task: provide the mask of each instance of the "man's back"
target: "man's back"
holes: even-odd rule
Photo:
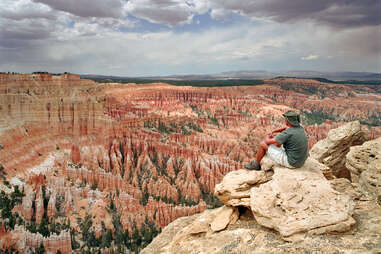
[[[299,126],[295,126],[286,129],[275,137],[275,139],[280,145],[282,143],[287,155],[289,164],[294,167],[299,167],[303,165],[308,156],[308,139],[303,127]]]

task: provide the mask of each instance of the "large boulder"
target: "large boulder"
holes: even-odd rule
[[[214,193],[225,205],[232,206],[241,206],[250,207],[250,190],[251,188],[267,181],[271,179],[272,171],[251,171],[241,169],[243,170],[239,170],[230,172],[223,178],[222,182],[216,185]]]
[[[363,190],[367,191],[370,195],[374,196],[377,201],[381,206],[381,165],[378,163],[374,162],[370,164],[370,169],[367,169],[369,170],[363,172],[360,177],[360,185]]]
[[[373,167],[369,166],[374,163],[374,167],[381,167],[381,136],[380,138],[373,140],[365,142],[362,146],[354,146],[350,148],[350,150],[346,156],[346,166],[349,170],[352,178],[352,182],[359,182],[360,177],[361,173]]]
[[[366,142],[363,145],[351,147],[350,151],[347,155],[346,164],[347,168],[350,170],[351,176],[353,182],[359,182],[361,190],[367,192],[375,198],[381,203],[381,136],[380,138]]]
[[[346,155],[349,151],[351,146],[360,145],[364,143],[367,140],[364,131],[362,131],[359,121],[353,121],[355,122],[350,122],[338,128],[330,130],[328,134],[327,138],[323,139],[318,142],[311,148],[310,152],[310,156],[329,167],[335,177],[342,177],[350,179],[350,174],[346,166]]]
[[[276,165],[273,167],[274,173],[271,181],[252,188],[250,194],[250,206],[256,220],[259,224],[279,231],[283,237],[288,237],[296,233],[314,230],[313,233],[318,234],[329,232],[340,232],[349,230],[355,222],[352,216],[354,204],[350,196],[337,192],[332,188],[330,183],[324,176],[318,162],[312,158],[308,158],[304,166],[297,169],[290,169]]]

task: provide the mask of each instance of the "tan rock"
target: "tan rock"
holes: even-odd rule
[[[273,170],[273,166],[277,165],[276,164],[273,160],[271,160],[266,154],[261,161],[261,170],[264,171],[268,171]]]
[[[332,188],[336,191],[349,195],[352,199],[359,198],[361,194],[361,193],[362,192],[358,191],[358,184],[352,184],[348,179],[344,178],[336,178],[328,181],[330,182]]]
[[[354,146],[350,148],[350,150],[346,156],[346,166],[349,170],[351,174],[352,182],[359,182],[359,180],[361,173],[371,168],[377,168],[381,167],[381,137],[374,140],[368,141],[363,144],[359,146]],[[372,167],[369,165],[372,164]]]
[[[360,185],[362,189],[366,191],[371,195],[377,200],[380,205],[381,203],[381,166],[380,161],[373,161],[373,162],[369,164],[369,169],[363,172],[360,177]]]
[[[308,234],[315,235],[319,235],[327,233],[340,233],[345,232],[350,230],[351,228],[356,222],[352,217],[349,217],[349,219],[338,223],[337,224],[325,226],[313,229],[308,232]]]
[[[220,211],[218,211],[216,216],[210,225],[213,232],[220,231],[226,228],[229,224],[233,224],[237,221],[239,216],[238,209],[239,208],[233,207],[224,206],[220,208],[219,207]]]
[[[334,176],[339,177],[344,177],[350,179],[350,174],[348,170],[345,165],[345,157],[349,150],[351,146],[358,145],[362,144],[366,139],[365,135],[361,128],[359,121],[353,121],[355,122],[350,122],[338,128],[330,130],[328,134],[327,138],[323,139],[318,142],[312,147],[310,151],[310,155],[317,160],[330,168]]]
[[[303,232],[318,228],[334,225],[348,221],[353,224],[352,214],[354,204],[348,195],[338,193],[337,191],[333,190],[330,184],[324,177],[319,168],[312,167],[316,162],[310,157],[302,168],[294,169],[289,169],[284,167],[274,166],[274,173],[272,180],[259,186],[251,188],[251,199],[250,204],[255,218],[259,224],[279,231],[282,236],[286,237],[296,233]],[[332,230],[338,230],[335,226]]]
[[[250,189],[255,186],[262,183],[268,181],[271,177],[272,171],[257,171],[241,170],[237,170],[226,174],[221,183],[217,184],[215,187],[215,195],[224,203],[229,206],[243,206],[250,207],[249,201],[250,193]]]
[[[185,227],[180,229],[174,237],[173,240],[170,245],[165,246],[165,249],[168,251],[175,248],[176,245],[185,240],[193,237],[200,234],[206,233],[211,230],[210,229],[210,225],[215,216],[218,209],[214,210],[205,212],[200,215],[195,216],[191,223]]]
[[[255,220],[243,220],[239,219],[235,224],[228,227],[224,230],[211,234],[205,233],[190,235],[181,239],[174,244],[174,239],[178,239],[177,235],[200,218],[212,213],[218,209],[204,211],[203,213],[177,219],[168,225],[141,253],[146,254],[170,253],[173,254],[182,253],[186,254],[191,253],[206,253],[210,254],[233,253],[252,253],[257,254],[278,253],[282,254],[297,253],[375,253],[379,250],[381,214],[381,208],[373,202],[360,201],[355,209],[356,219],[356,223],[353,230],[348,233],[320,234],[324,232],[319,232],[327,229],[332,232],[329,226],[309,231],[306,235],[305,233],[297,234],[299,241],[285,241],[283,237],[274,230],[270,230],[257,224]],[[336,229],[340,228],[344,229],[346,221],[335,225]]]

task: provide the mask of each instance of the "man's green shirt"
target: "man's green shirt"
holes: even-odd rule
[[[295,126],[286,129],[275,137],[275,139],[278,143],[283,144],[283,146],[287,155],[288,161],[291,166],[296,167],[301,167],[304,163],[308,156],[308,139],[303,127],[299,126]]]

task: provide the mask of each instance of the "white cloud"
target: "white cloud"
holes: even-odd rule
[[[310,61],[308,60],[315,60],[319,58],[319,55],[307,55],[309,56],[301,57],[302,60]]]
[[[213,19],[220,20],[226,18],[228,16],[229,12],[228,10],[221,8],[215,8],[217,9],[212,9],[210,14]]]

